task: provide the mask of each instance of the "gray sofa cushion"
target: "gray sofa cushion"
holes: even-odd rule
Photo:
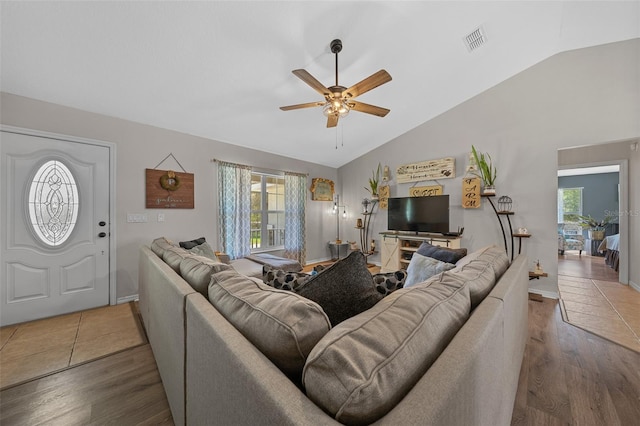
[[[165,249],[162,257],[165,263],[169,265],[174,271],[180,274],[180,264],[185,257],[194,256],[190,252],[182,248],[175,246]]]
[[[194,256],[185,257],[180,263],[180,274],[186,282],[197,291],[207,298],[208,298],[208,289],[211,279],[212,274],[221,271],[231,269],[231,266],[223,263],[218,262],[206,257],[193,255]]]
[[[315,347],[307,360],[303,373],[303,384],[310,399],[344,424],[368,424],[382,417],[390,410],[411,390],[441,353],[468,318],[470,309],[468,287],[454,281],[447,281],[398,290],[385,298],[372,308],[334,327]]]
[[[455,249],[437,246],[432,245],[427,242],[423,242],[416,252],[424,256],[430,257],[441,261],[449,263],[454,264],[463,257],[467,255],[467,249],[463,248]]]
[[[345,258],[340,260],[318,274],[313,276],[297,287],[296,292],[301,295],[318,303],[330,319],[332,327],[347,319],[374,306],[384,296],[376,290],[372,276],[367,267],[366,259],[361,251],[351,253]]]
[[[213,273],[209,287],[209,299],[213,306],[269,359],[294,381],[299,381],[302,370],[307,357],[315,345],[332,328],[329,320],[319,305],[295,293],[275,289],[257,280],[242,275],[232,269]]]
[[[160,237],[152,241],[150,248],[158,257],[163,258],[164,251],[168,248],[175,247],[171,242],[164,237]]]
[[[509,259],[506,254],[505,250],[494,245],[490,245],[479,249],[471,253],[457,262],[456,267],[460,268],[474,260],[480,259],[481,260],[489,263],[492,267],[496,275],[496,279],[499,279],[509,267]]]

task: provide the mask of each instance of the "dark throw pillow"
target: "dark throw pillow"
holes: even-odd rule
[[[297,293],[319,304],[327,315],[333,326],[374,306],[384,295],[378,292],[375,287],[372,276],[368,269],[365,256],[359,251],[355,251],[318,274],[311,277],[297,288]]]
[[[194,247],[202,244],[206,241],[204,236],[200,238],[189,241],[187,241],[179,242],[180,247],[184,248],[188,250]]]
[[[422,255],[448,263],[453,264],[468,254],[466,248],[455,249],[437,246],[432,245],[426,242],[423,242],[416,252]]]

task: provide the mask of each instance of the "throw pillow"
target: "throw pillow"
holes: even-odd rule
[[[401,289],[386,297],[371,309],[345,321],[327,333],[315,346],[307,359],[303,372],[303,384],[309,398],[342,424],[359,425],[370,424],[387,414],[414,386],[437,359],[468,318],[470,310],[470,303],[468,287],[455,282],[447,282]]]
[[[301,295],[319,304],[328,316],[333,326],[372,307],[385,296],[376,291],[372,276],[367,267],[366,259],[362,252],[356,251],[351,253],[345,258],[338,261],[323,271],[311,277],[298,287],[297,292]]]
[[[400,270],[390,273],[381,273],[373,275],[373,280],[375,285],[378,292],[385,296],[399,289],[404,287],[407,274],[405,270]]]
[[[454,264],[463,257],[467,255],[467,248],[454,249],[432,245],[426,242],[423,242],[416,252],[422,255],[429,257],[445,262],[449,263]]]
[[[417,284],[425,281],[436,274],[455,268],[454,264],[444,262],[430,257],[424,256],[417,252],[412,255],[412,257],[407,270],[407,277],[404,286],[406,288],[411,287]]]
[[[279,269],[274,269],[267,266],[263,266],[263,282],[268,285],[277,289],[286,290],[295,290],[311,276],[307,274],[299,272],[289,272]]]
[[[231,268],[212,274],[209,289],[209,301],[228,321],[291,379],[299,383],[305,361],[312,349],[331,327],[327,317],[318,304],[293,292],[278,290],[264,284],[258,279],[247,278]]]
[[[193,254],[206,257],[212,260],[219,261],[210,245],[205,242],[201,244],[188,249]]]
[[[179,242],[180,247],[184,248],[188,250],[198,245],[202,244],[206,241],[204,236],[200,238],[189,241],[187,241]]]

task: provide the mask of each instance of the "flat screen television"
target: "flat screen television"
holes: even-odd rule
[[[432,233],[447,233],[450,231],[449,226],[449,195],[440,195],[438,196],[392,198],[388,198],[388,229],[394,231],[402,231]]]

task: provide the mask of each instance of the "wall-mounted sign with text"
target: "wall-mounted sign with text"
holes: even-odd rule
[[[462,208],[479,208],[481,204],[481,196],[480,192],[481,184],[481,179],[478,177],[463,177],[462,182]]]
[[[418,181],[442,179],[455,177],[455,159],[451,157],[440,159],[398,166],[396,173],[396,178],[398,183],[416,182]]]

